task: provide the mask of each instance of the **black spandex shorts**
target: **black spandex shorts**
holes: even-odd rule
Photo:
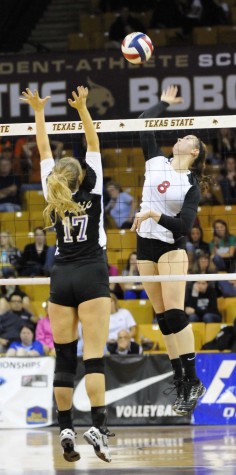
[[[143,238],[137,235],[137,260],[146,260],[151,261],[157,263],[162,255],[173,250],[186,249],[186,238],[182,237],[172,244],[167,243],[159,240],[153,239]]]
[[[49,300],[53,303],[60,305],[72,307],[78,307],[79,304],[89,300],[101,297],[110,297],[109,280],[108,267],[102,255],[86,262],[77,261],[66,263],[56,263],[52,268],[51,277],[50,296]]]

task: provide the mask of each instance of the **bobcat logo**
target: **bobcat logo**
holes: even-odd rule
[[[107,112],[108,108],[113,107],[115,103],[114,97],[112,95],[110,91],[106,88],[95,83],[89,78],[88,77],[87,82],[89,89],[88,104],[88,108],[92,108],[92,107],[96,109],[99,115],[103,115]]]

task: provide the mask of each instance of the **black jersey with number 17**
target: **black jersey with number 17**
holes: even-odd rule
[[[57,240],[57,246],[55,256],[56,262],[72,262],[76,260],[82,260],[92,258],[103,254],[103,251],[106,247],[106,236],[103,224],[103,202],[102,195],[103,181],[101,159],[100,153],[94,152],[87,152],[86,157],[86,163],[94,173],[94,182],[91,188],[82,184],[77,192],[73,193],[73,200],[84,208],[84,214],[76,216],[67,212],[64,220],[58,219],[55,225]],[[53,158],[49,158],[41,161],[41,177],[43,190],[46,201],[47,199],[47,178],[55,166]]]

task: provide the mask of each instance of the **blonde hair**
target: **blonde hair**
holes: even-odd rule
[[[6,237],[8,238],[8,242],[9,248],[14,248],[14,241],[12,236],[9,231],[2,231],[0,234],[0,238],[2,237]],[[0,243],[0,248],[2,248],[2,246]]]
[[[83,178],[82,169],[78,161],[71,157],[64,157],[59,160],[53,169],[52,173],[47,178],[48,191],[47,200],[48,204],[44,211],[44,217],[46,226],[49,227],[57,222],[58,216],[62,221],[65,217],[67,212],[73,213],[75,216],[85,214],[84,208],[80,204],[73,201],[72,195],[81,183]],[[50,220],[53,219],[53,224]]]

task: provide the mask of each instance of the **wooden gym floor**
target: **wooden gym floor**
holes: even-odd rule
[[[0,430],[0,475],[113,475],[145,475],[149,474],[176,475],[236,475],[236,426],[175,426],[137,427],[115,428],[116,437],[111,439],[112,462],[108,464],[103,462],[95,456],[93,448],[86,443],[82,437],[85,428],[77,428],[77,439],[81,457],[80,461],[73,463],[65,462],[62,456],[58,440],[58,428],[4,430]]]

